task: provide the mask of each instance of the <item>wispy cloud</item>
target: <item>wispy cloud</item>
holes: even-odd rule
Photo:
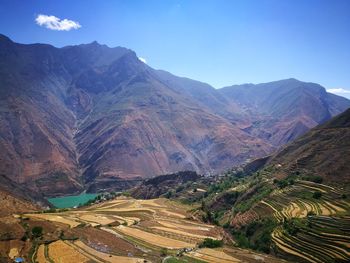
[[[350,90],[348,90],[341,88],[334,88],[330,89],[327,89],[327,92],[337,94],[350,94]]]
[[[147,62],[145,58],[139,57],[138,58],[139,60],[144,63],[147,64]]]
[[[51,16],[40,14],[36,17],[35,21],[39,26],[43,26],[51,30],[64,31],[69,31],[73,29],[78,29],[82,26],[77,22],[72,20],[65,19],[61,19],[55,16]]]

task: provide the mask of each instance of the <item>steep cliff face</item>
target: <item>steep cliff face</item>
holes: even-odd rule
[[[63,66],[61,57],[55,48],[45,45],[22,45],[16,44],[7,39],[1,39],[0,44],[0,81],[1,85],[0,98],[0,143],[1,147],[0,158],[0,173],[6,175],[18,183],[28,183],[33,188],[49,193],[78,192],[82,187],[79,177],[76,158],[75,145],[73,139],[73,133],[75,126],[75,114],[66,107],[65,100],[67,87],[71,81],[71,76]]]
[[[299,97],[299,86],[292,85],[284,96],[289,97],[290,103],[286,106],[278,98],[288,99],[281,96],[271,101],[268,107],[259,109],[265,102],[256,102],[256,109],[248,103],[249,93],[244,103],[235,94],[217,90],[204,83],[174,76],[167,72],[155,70],[140,61],[133,51],[123,48],[111,48],[97,43],[59,48],[42,44],[24,45],[15,43],[1,35],[0,40],[0,154],[0,172],[15,181],[47,195],[53,195],[77,193],[87,188],[97,190],[131,186],[141,178],[184,170],[192,170],[203,173],[219,171],[254,158],[263,156],[317,124],[326,120],[350,105],[349,101],[324,93],[322,87],[315,90],[304,87],[306,96]]]

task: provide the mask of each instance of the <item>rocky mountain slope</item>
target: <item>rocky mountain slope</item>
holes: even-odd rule
[[[322,177],[327,183],[339,183],[341,184],[350,182],[350,108],[348,110],[332,119],[324,124],[316,127],[298,139],[284,147],[269,159],[267,165],[279,165],[281,170],[287,173],[292,170],[296,170],[300,173],[307,174],[314,174]]]
[[[187,183],[189,183],[189,185],[193,185],[196,181],[203,178],[195,172],[191,171],[183,171],[176,173],[172,174],[162,175],[146,180],[136,187],[131,190],[131,196],[137,199],[151,199],[160,197],[160,196],[172,191],[178,187]],[[178,192],[182,189],[180,188]]]
[[[0,172],[14,181],[28,186],[47,195],[56,195],[80,192],[84,189],[100,190],[113,185],[114,189],[131,186],[141,178],[184,170],[193,170],[199,172],[216,172],[267,154],[311,127],[326,120],[350,106],[349,100],[326,93],[321,86],[295,81],[288,85],[290,92],[273,100],[260,115],[252,105],[238,101],[227,89],[216,90],[207,84],[184,78],[177,77],[167,72],[155,70],[140,61],[133,51],[121,47],[113,48],[95,43],[59,48],[43,44],[24,45],[15,43],[1,34],[0,39],[0,153]],[[283,105],[286,101],[290,102],[287,109],[272,111],[276,105]],[[306,94],[301,97],[299,90]],[[296,114],[290,113],[293,108]],[[287,80],[280,83],[291,82]]]
[[[44,207],[49,207],[49,203],[40,194],[35,192],[28,189],[24,186],[14,182],[5,176],[0,174],[0,217],[8,216],[17,213],[22,213],[36,211]]]
[[[326,92],[324,88],[318,84],[302,82],[295,79],[283,80],[255,85],[253,84],[237,85],[220,89],[219,91],[248,112],[250,120],[249,124],[244,130],[250,134],[262,139],[270,143],[275,146],[279,146],[291,141],[303,134],[311,128],[315,126],[323,123],[332,117],[342,112],[349,107],[349,100]]]

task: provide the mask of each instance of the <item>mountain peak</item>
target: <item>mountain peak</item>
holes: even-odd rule
[[[105,46],[107,45],[100,44],[98,41],[94,40],[94,41],[86,45],[93,46]]]

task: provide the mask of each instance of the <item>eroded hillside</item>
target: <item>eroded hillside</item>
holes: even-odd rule
[[[78,193],[85,189],[90,191],[109,190],[118,190],[131,187],[142,178],[185,170],[190,170],[202,173],[215,173],[270,153],[278,147],[300,135],[312,127],[327,120],[350,106],[349,100],[329,94],[319,85],[292,80],[269,83],[242,91],[237,95],[236,89],[217,90],[205,83],[175,76],[163,71],[155,70],[139,60],[135,52],[121,47],[113,48],[95,43],[59,48],[43,44],[22,45],[14,42],[1,34],[0,41],[0,147],[0,172],[11,179],[45,195],[57,195]],[[245,98],[257,90],[264,100],[249,104]],[[256,107],[264,109],[258,115]],[[271,93],[276,96],[269,101]]]

